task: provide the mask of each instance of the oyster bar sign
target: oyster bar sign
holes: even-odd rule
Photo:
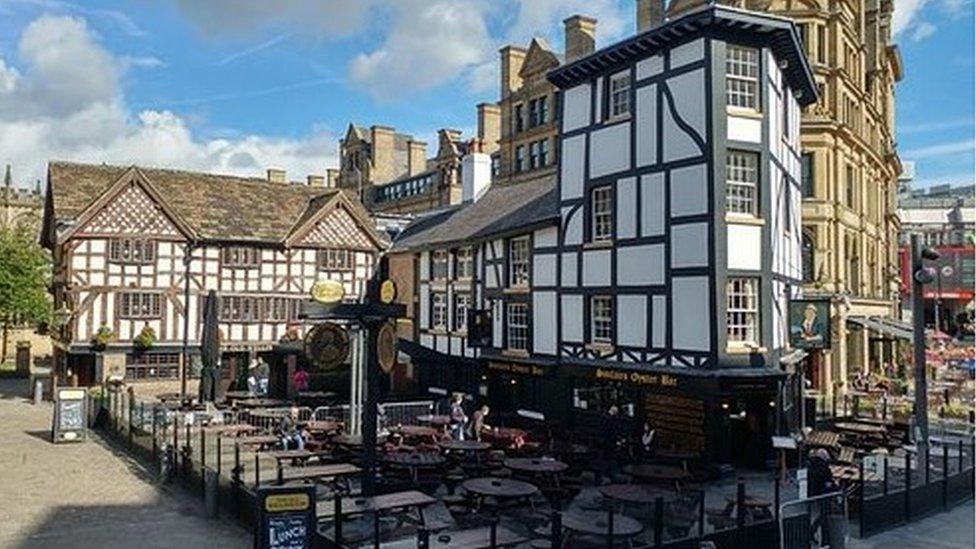
[[[597,379],[632,383],[638,385],[653,386],[678,387],[678,378],[674,375],[655,373],[648,373],[633,371],[627,371],[604,368],[598,368],[594,374]]]

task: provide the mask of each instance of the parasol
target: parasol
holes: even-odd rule
[[[201,342],[201,359],[202,363],[199,402],[211,402],[215,400],[219,374],[220,353],[218,320],[219,300],[214,290],[210,290],[205,301],[203,328]]]

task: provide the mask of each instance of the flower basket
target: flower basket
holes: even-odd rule
[[[135,348],[141,351],[149,350],[155,343],[157,338],[155,331],[147,323],[133,341]]]
[[[99,352],[104,351],[110,342],[114,341],[115,335],[113,331],[106,325],[102,325],[90,341],[91,346],[94,351]]]

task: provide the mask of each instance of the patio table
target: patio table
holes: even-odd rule
[[[539,492],[538,488],[534,485],[527,482],[511,479],[487,477],[466,480],[462,484],[463,490],[482,497],[491,497],[501,499],[515,499],[528,498]]]
[[[279,443],[281,439],[277,436],[271,435],[247,435],[245,436],[239,436],[235,439],[235,443],[242,446],[257,446],[262,448]]]
[[[675,492],[655,486],[643,484],[610,484],[599,487],[599,492],[605,497],[627,503],[643,505],[653,504],[658,498],[662,498],[666,501],[674,500],[677,496]]]
[[[390,432],[399,434],[405,437],[414,438],[433,438],[440,434],[438,430],[432,427],[419,426],[415,425],[398,425],[390,428]]]
[[[419,470],[423,468],[437,468],[443,465],[446,461],[444,457],[436,453],[424,452],[394,452],[384,454],[380,459],[385,463],[392,466],[405,468],[409,471],[411,478],[414,482],[418,482]]]
[[[571,539],[572,532],[589,535],[606,537],[611,531],[609,526],[608,513],[597,511],[571,510],[562,515],[562,526],[571,532],[564,542],[567,547],[572,547]],[[643,527],[639,521],[623,514],[614,514],[612,535],[621,539],[633,537],[643,532]]]
[[[361,470],[358,466],[348,463],[339,463],[337,464],[320,465],[301,467],[288,467],[284,468],[280,475],[278,480],[279,484],[292,481],[315,481],[338,478],[359,473]]]
[[[560,473],[568,469],[568,464],[554,459],[536,458],[506,458],[503,462],[507,468],[535,474],[550,474],[552,475]]]
[[[422,492],[414,490],[409,490],[368,497],[354,496],[342,498],[341,511],[344,516],[425,506],[436,502],[436,499]],[[333,499],[326,499],[317,503],[315,516],[319,519],[335,517],[335,507]]]
[[[451,417],[448,415],[423,414],[417,416],[416,420],[420,423],[428,423],[436,427],[443,427],[451,424]]]
[[[485,451],[491,448],[490,443],[473,440],[459,440],[450,439],[446,440],[438,441],[438,446],[447,451],[451,451],[478,452]]]
[[[452,549],[456,548],[475,549],[485,549],[490,547],[490,527],[481,527],[466,530],[446,532],[435,534],[431,534],[429,547],[433,549]],[[496,547],[509,547],[521,544],[527,541],[524,537],[499,524],[496,528]],[[417,541],[412,539],[406,547],[415,547]]]
[[[678,482],[686,480],[690,478],[690,474],[681,468],[672,466],[655,464],[638,463],[630,465],[624,466],[624,472],[636,478],[650,482]]]

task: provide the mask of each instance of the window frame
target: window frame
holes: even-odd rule
[[[256,268],[261,266],[261,249],[247,246],[229,246],[221,248],[220,258],[222,267],[233,268]]]
[[[751,276],[729,276],[726,282],[726,339],[729,347],[760,347],[762,342],[761,331],[761,303],[760,292],[761,282],[760,278]],[[735,291],[735,283],[746,283],[751,292],[745,292],[746,286]],[[734,315],[741,315],[741,322],[733,322]],[[750,303],[732,302],[737,299],[744,300]],[[752,338],[747,337],[751,329]]]
[[[117,315],[120,320],[158,320],[162,318],[162,301],[160,292],[136,290],[134,291],[125,291],[117,293]],[[144,310],[148,308],[148,313]],[[133,303],[134,300],[139,303]]]
[[[467,317],[468,313],[471,309],[471,294],[468,292],[455,292],[454,297],[453,309],[454,317],[453,328],[455,332],[467,332]],[[463,307],[463,315],[461,310]]]
[[[158,380],[177,379],[180,375],[180,353],[127,353],[125,364],[125,377],[126,381],[147,380]],[[163,358],[168,359],[163,362]]]
[[[615,328],[614,323],[614,298],[610,295],[601,294],[590,297],[590,343],[597,345],[613,345]],[[598,317],[598,312],[606,314]]]
[[[513,288],[528,288],[531,283],[531,240],[529,235],[525,235],[511,238],[508,243],[506,256],[508,265],[507,273],[508,277],[508,287]],[[524,257],[515,257],[516,247],[524,244]]]
[[[157,242],[149,239],[137,238],[111,238],[108,244],[108,262],[121,265],[150,265],[155,264],[158,254],[158,247]],[[136,253],[139,257],[135,258]]]
[[[470,280],[473,276],[474,271],[473,250],[469,245],[468,247],[457,248],[454,254],[456,279],[463,280]],[[466,267],[462,270],[462,265]]]
[[[431,299],[430,325],[432,330],[441,330],[446,331],[448,327],[448,301],[446,292],[431,292]]]
[[[760,194],[761,176],[760,167],[761,161],[759,152],[737,149],[728,149],[726,155],[726,173],[725,182],[726,186],[725,207],[726,213],[735,216],[755,218],[760,218]],[[733,166],[735,158],[749,159],[748,161]],[[751,204],[747,211],[743,211],[740,206],[732,206],[746,203]],[[755,175],[752,181],[747,180],[746,175],[751,171]],[[751,197],[742,193],[747,190],[751,190]],[[738,172],[741,177],[737,179],[732,178]],[[733,190],[739,190],[739,195],[733,195]]]
[[[514,170],[517,174],[526,171],[526,153],[524,144],[520,144],[515,147]]]
[[[433,250],[431,253],[431,269],[430,267],[431,280],[441,280],[441,281],[449,279],[450,275],[449,262],[450,264],[450,254],[448,250]]]
[[[506,348],[511,351],[528,352],[530,349],[530,330],[528,304],[523,302],[507,302],[505,305],[505,324]],[[516,319],[525,321],[520,323],[514,323]],[[514,345],[516,341],[521,345]],[[521,311],[516,314],[515,310]]]
[[[727,43],[726,48],[725,71],[726,108],[755,112],[761,112],[761,49]],[[732,83],[740,85],[740,89],[733,89]],[[734,53],[741,53],[740,57],[733,59]]]
[[[815,197],[815,153],[811,151],[806,151],[801,153],[801,198],[811,198]]]
[[[355,251],[342,248],[324,248],[316,251],[316,265],[318,270],[345,272],[350,272],[355,270]]]
[[[607,120],[610,121],[620,120],[629,116],[631,112],[631,104],[630,97],[632,85],[630,69],[610,75],[607,79]],[[618,87],[617,83],[624,83]]]
[[[602,185],[593,188],[590,192],[590,214],[591,218],[590,237],[590,242],[612,242],[614,238],[615,208],[614,191],[612,185]],[[599,205],[603,205],[608,209],[605,211],[598,211]]]

